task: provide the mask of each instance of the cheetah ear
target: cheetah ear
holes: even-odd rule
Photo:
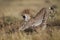
[[[22,16],[23,20],[27,22],[28,21],[32,18],[31,17],[29,14],[23,14]]]

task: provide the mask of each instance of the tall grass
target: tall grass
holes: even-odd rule
[[[47,30],[42,31],[40,30],[39,29],[37,34],[36,32],[30,33],[28,36],[25,32],[21,32],[18,30],[21,25],[21,20],[20,22],[17,18],[8,16],[6,17],[4,17],[4,22],[2,18],[0,18],[0,20],[2,20],[0,23],[0,40],[60,40],[60,34],[59,36],[60,32],[59,26],[49,26],[45,29]],[[41,32],[40,33],[40,31],[41,31]]]

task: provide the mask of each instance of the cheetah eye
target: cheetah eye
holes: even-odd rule
[[[23,15],[23,17],[22,15],[23,19],[27,18]]]
[[[23,20],[26,21],[30,20],[30,16],[26,14],[24,15],[22,15]]]

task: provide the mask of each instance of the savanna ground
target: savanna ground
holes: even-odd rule
[[[60,0],[49,0],[50,2],[47,2],[47,0],[0,0],[0,40],[60,40],[60,5],[59,4],[60,4]],[[26,35],[26,33],[23,32],[22,34],[20,31],[18,31],[19,26],[20,27],[20,25],[23,19],[22,18],[21,15],[22,13],[21,13],[24,9],[31,9],[34,10],[34,12],[32,12],[33,17],[42,7],[48,7],[51,6],[53,4],[57,6],[56,10],[57,10],[56,16],[55,16],[54,22],[53,19],[48,19],[49,20],[49,22],[51,24],[51,26],[49,26],[46,28],[46,30],[40,32],[40,30],[38,30],[38,33],[35,32],[34,33],[28,35]],[[33,14],[34,14],[34,15]],[[52,26],[53,25],[53,26]]]

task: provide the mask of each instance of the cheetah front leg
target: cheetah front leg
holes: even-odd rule
[[[41,25],[42,27],[41,31],[42,30],[45,30],[47,26],[47,20],[43,20]]]

